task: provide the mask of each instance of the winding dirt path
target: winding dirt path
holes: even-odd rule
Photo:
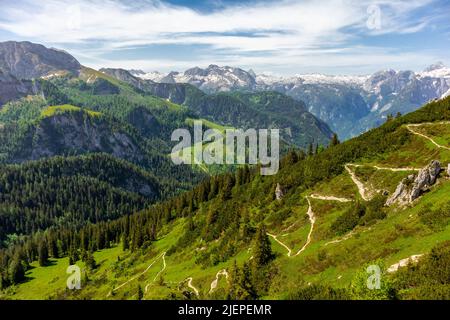
[[[375,165],[369,165],[353,164],[349,163],[345,165],[346,172],[348,172],[352,180],[358,188],[358,191],[361,196],[363,200],[368,201],[373,198],[374,193],[382,191],[380,190],[371,191],[365,187],[364,183],[359,180],[355,173],[350,167],[370,167],[374,168],[378,170],[386,170],[394,172],[409,171],[420,171],[422,168],[406,167],[399,168],[387,167],[382,167]]]
[[[141,276],[148,272],[148,271],[160,258],[165,256],[166,252],[164,252],[161,254],[156,258],[152,262],[144,271],[132,278],[128,280],[122,284],[112,290],[112,292],[117,290],[131,282],[137,279]],[[145,289],[146,292],[147,290],[148,284]],[[165,265],[165,259],[164,261],[164,267]],[[109,296],[111,293],[108,294],[108,295]]]
[[[288,251],[287,256],[290,257],[291,257],[291,253],[292,253],[291,249],[285,244],[279,240],[278,240],[277,236],[273,235],[274,234],[267,233],[267,235],[271,237],[282,246]]]
[[[399,168],[383,167],[375,166],[375,165],[371,167],[373,167],[379,170],[388,170],[394,172],[411,171],[419,171],[422,169],[420,168],[409,167]]]
[[[309,218],[311,225],[310,230],[308,234],[306,242],[300,250],[293,255],[292,254],[292,250],[285,244],[277,238],[278,237],[272,234],[268,233],[266,234],[271,237],[288,251],[287,255],[288,257],[297,256],[305,250],[309,244],[310,244],[312,235],[314,228],[315,222],[316,220],[315,215],[312,209],[311,203],[309,199],[309,197],[306,197],[309,206],[308,209],[307,214]]]
[[[370,167],[374,168],[378,170],[386,170],[394,172],[409,171],[420,171],[421,169],[422,168],[408,167],[395,168],[393,167],[381,167],[376,165],[364,164],[365,165],[359,164],[354,164],[348,163],[347,165],[355,167]]]
[[[163,262],[163,267],[158,273],[155,277],[153,281],[155,281],[158,277],[166,268],[166,262],[165,258],[166,252],[164,252],[162,256]]]
[[[307,213],[308,216],[311,224],[311,227],[307,237],[307,240],[303,247],[295,254],[295,256],[299,255],[302,251],[303,252],[310,243],[311,241],[311,237],[313,232],[316,219],[315,216],[314,212],[312,211],[312,207],[308,196],[306,198],[308,202],[309,206]]]
[[[357,167],[359,165],[350,164],[346,164],[345,167],[346,171],[349,173],[352,180],[355,184],[357,187],[360,194],[363,199],[363,200],[368,201],[371,199],[371,196],[369,192],[365,187],[363,183],[357,178],[355,174],[350,168],[350,166],[355,166]]]
[[[195,286],[194,287],[192,283],[193,279],[194,278],[190,277],[186,279],[188,282],[187,284],[189,288],[191,288],[193,290],[197,297],[199,296],[199,292],[197,288]]]
[[[426,135],[414,130],[413,128],[420,127],[420,126],[428,124],[429,123],[424,123],[420,124],[410,124],[406,125],[406,127],[410,132],[414,134],[422,137],[432,142],[436,147],[448,150],[450,150],[450,147],[444,146],[439,144],[430,137]],[[439,124],[450,124],[450,122],[439,122]]]
[[[228,281],[228,279],[229,275],[226,269],[221,269],[216,275],[216,279],[211,282],[209,294],[210,294],[217,288],[218,282],[220,276],[225,276]]]
[[[314,199],[323,200],[331,201],[346,202],[351,202],[354,200],[347,198],[343,198],[332,196],[323,196],[312,194],[309,196]]]

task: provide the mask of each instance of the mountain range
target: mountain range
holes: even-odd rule
[[[105,68],[98,71],[82,65],[69,53],[27,42],[0,42],[0,299],[233,299],[240,300],[263,299],[450,299],[450,99],[448,95],[448,69],[440,64],[429,67],[423,73],[387,71],[364,77],[306,75],[288,79],[271,77],[229,67],[194,68],[182,74],[171,73],[160,78],[135,70]],[[175,142],[169,140],[173,130],[183,128],[192,132],[195,120],[202,120],[207,128],[281,128],[283,151],[278,174],[262,176],[258,166],[225,166],[219,171],[215,167],[173,164],[169,159]],[[80,266],[80,290],[67,290],[67,266]],[[379,270],[380,289],[375,291],[367,286],[367,266]],[[382,122],[380,126],[341,143],[324,119],[344,137]],[[437,98],[417,110],[403,115],[386,116],[394,112],[407,113],[415,102]],[[311,113],[315,107],[321,118]]]
[[[388,115],[404,114],[415,110],[428,101],[445,97],[450,94],[450,69],[440,62],[430,66],[421,72],[385,70],[370,75],[358,76],[331,76],[319,74],[309,74],[290,77],[281,77],[264,74],[256,74],[251,70],[247,71],[234,67],[211,65],[204,69],[196,67],[189,69],[184,72],[171,72],[167,74],[156,72],[147,73],[137,70],[131,71],[134,75],[143,79],[164,83],[189,83],[206,92],[211,93],[237,91],[247,91],[254,92],[272,90],[285,94],[305,103],[308,110],[316,116],[327,123],[343,140],[378,126],[384,122]]]

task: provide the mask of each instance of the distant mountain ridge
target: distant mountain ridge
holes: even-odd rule
[[[256,75],[252,70],[247,71],[237,68],[211,65],[204,69],[198,67],[189,69],[183,73],[177,72],[172,72],[166,75],[156,72],[135,75],[141,78],[158,82],[183,83],[189,83],[208,93],[236,91],[257,91],[274,90],[305,102],[309,111],[326,122],[343,138],[349,138],[383,123],[389,114],[407,113],[415,110],[428,101],[445,97],[450,95],[450,69],[442,63],[436,63],[427,68],[422,72],[386,70],[363,76],[334,76],[318,74],[310,74],[284,78],[265,74]]]
[[[173,81],[166,83],[158,83],[144,77],[133,76],[131,72],[121,69],[112,69],[104,68],[99,71],[127,83],[138,89],[151,94],[188,107],[196,116],[210,120],[217,123],[245,129],[252,128],[282,128],[281,135],[283,140],[298,147],[306,148],[309,143],[327,145],[332,135],[332,131],[325,122],[317,118],[308,111],[302,101],[298,101],[281,93],[272,90],[261,92],[250,92],[243,94],[236,92],[222,92],[207,94],[190,84]],[[194,68],[188,72],[192,75],[206,75],[204,71]],[[211,65],[212,73],[220,72],[220,67]],[[241,76],[244,72],[237,71]],[[217,73],[213,77],[219,78]],[[231,67],[228,71],[232,71]]]

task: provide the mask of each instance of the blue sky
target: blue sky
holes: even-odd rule
[[[106,67],[117,67],[167,72],[174,70],[181,71],[194,66],[204,67],[210,64],[228,65],[283,75],[310,73],[343,74],[365,74],[386,68],[420,70],[437,61],[450,65],[450,0],[280,0],[276,1],[224,0],[197,1],[177,0],[156,1],[152,0],[121,1],[117,0],[50,0],[42,1],[20,0],[0,0],[0,41],[13,40],[26,40],[70,51],[81,63],[95,68]]]

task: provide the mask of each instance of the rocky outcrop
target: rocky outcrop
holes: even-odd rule
[[[276,200],[280,200],[284,197],[284,193],[283,189],[279,183],[277,183],[275,191],[275,194]]]
[[[144,157],[144,153],[140,148],[138,142],[126,132],[116,128],[114,124],[101,117],[91,116],[86,112],[81,111],[77,112],[67,112],[44,118],[37,124],[29,129],[22,146],[11,162],[22,162],[30,160],[35,160],[58,155],[76,155],[90,153],[105,153],[110,154],[118,158],[125,159],[132,162],[140,162]]]
[[[41,45],[28,42],[21,42],[9,41],[0,43],[0,71],[6,74],[10,74],[19,79],[33,79],[42,77],[60,71],[66,71],[78,75],[81,68],[80,63],[71,55],[61,50],[51,49],[45,47]]]
[[[37,87],[32,81],[28,80],[19,80],[15,77],[9,74],[5,74],[0,69],[0,106],[1,106],[10,101],[19,99],[28,95],[35,95],[39,91]]]
[[[431,163],[421,170],[419,172],[417,175],[410,175],[406,178],[402,180],[391,197],[387,200],[386,205],[389,206],[396,203],[403,205],[410,203],[416,199],[422,194],[430,188],[436,181],[441,169],[440,161],[434,160]]]
[[[450,178],[450,164],[449,162],[447,169],[447,174]]]

